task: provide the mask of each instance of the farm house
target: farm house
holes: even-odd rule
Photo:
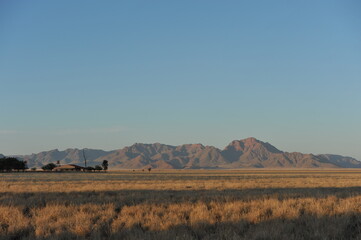
[[[62,165],[54,168],[52,171],[82,171],[86,168],[73,164],[65,164],[67,165]]]

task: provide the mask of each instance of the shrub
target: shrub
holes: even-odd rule
[[[46,165],[41,168],[45,171],[51,171],[57,166],[53,163],[50,163]]]

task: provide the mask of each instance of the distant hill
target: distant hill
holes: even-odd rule
[[[353,158],[338,155],[324,154],[320,155],[304,154],[297,152],[284,152],[269,144],[253,138],[233,141],[222,150],[211,146],[205,146],[201,144],[186,144],[178,146],[174,146],[157,143],[151,144],[147,144],[137,143],[122,149],[111,151],[107,151],[90,149],[86,149],[85,153],[88,165],[92,165],[101,164],[104,159],[108,160],[110,169],[140,169],[149,167],[163,169],[224,169],[247,168],[361,168],[361,162]],[[77,149],[68,149],[63,151],[55,150],[29,155],[19,157],[27,161],[29,167],[39,167],[48,163],[58,161],[62,164],[67,164],[71,163],[75,164],[84,165],[83,150]]]
[[[359,167],[360,163],[361,162],[351,157],[347,157],[339,155],[325,154],[321,154],[323,155],[317,155],[321,158],[326,159],[328,159],[326,160],[338,166],[345,168],[355,168],[355,166]]]

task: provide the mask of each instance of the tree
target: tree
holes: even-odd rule
[[[149,170],[148,171],[150,172],[152,168],[151,167],[147,169]]]
[[[57,166],[53,163],[50,163],[44,166],[42,166],[42,169],[45,171],[51,171]]]
[[[108,169],[108,161],[107,160],[103,160],[102,166],[103,166],[104,171],[107,171]]]
[[[25,171],[25,169],[28,169],[27,164],[27,162],[25,161],[20,161],[16,159],[16,161],[13,161],[12,169],[17,170],[19,172],[20,170]]]
[[[28,168],[26,164],[26,161],[21,161],[16,158],[12,157],[5,157],[0,159],[0,171],[10,171],[15,170],[19,171],[21,170],[25,171],[25,169],[29,169]]]
[[[98,165],[97,165],[95,166],[95,170],[100,171],[104,169],[100,166]]]

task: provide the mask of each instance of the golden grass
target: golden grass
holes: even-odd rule
[[[104,173],[0,173],[0,239],[361,239],[361,182],[361,170],[324,170],[320,171],[300,170],[247,170],[207,171],[203,170],[185,171],[174,170],[145,172],[120,171]]]

